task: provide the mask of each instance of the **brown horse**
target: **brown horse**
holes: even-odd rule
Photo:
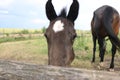
[[[49,65],[62,66],[66,66],[70,65],[74,58],[73,43],[76,36],[76,33],[74,27],[74,22],[76,19],[78,15],[79,8],[79,4],[77,0],[73,0],[73,2],[71,6],[67,17],[66,15],[66,11],[64,8],[61,12],[59,16],[57,16],[57,15],[52,4],[51,0],[48,0],[46,4],[46,13],[47,17],[50,21],[49,27],[47,29],[45,33],[46,41],[47,39],[48,49],[48,63]]]
[[[96,45],[96,41],[98,38],[99,50],[100,62],[103,62],[104,58],[105,51],[106,47],[105,42],[105,37],[107,37],[108,36],[110,40],[112,45],[112,50],[111,48],[112,54],[112,58],[110,66],[110,69],[113,69],[114,67],[114,58],[116,51],[117,46],[119,49],[120,47],[120,41],[117,36],[119,32],[120,21],[120,17],[118,12],[114,8],[107,5],[103,6],[94,11],[94,15],[91,22],[91,28],[93,39],[93,43],[94,47],[93,48],[93,55],[92,62],[95,62],[95,57]]]

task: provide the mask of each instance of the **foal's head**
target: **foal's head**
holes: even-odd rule
[[[70,65],[70,64],[73,60],[74,58],[73,43],[76,36],[76,33],[74,27],[74,22],[78,15],[79,5],[78,1],[77,0],[73,0],[73,2],[70,8],[70,10],[68,14],[68,16],[66,16],[66,11],[64,8],[61,12],[59,16],[57,16],[53,6],[51,0],[47,0],[49,1],[46,4],[46,13],[47,17],[50,21],[49,27],[48,27],[46,31],[45,36],[47,40],[48,46],[48,64],[50,65],[65,66]]]

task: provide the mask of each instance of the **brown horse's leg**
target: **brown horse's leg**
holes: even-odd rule
[[[110,69],[113,69],[114,67],[114,58],[116,51],[116,47],[112,42],[112,50],[111,48],[112,52],[112,58],[110,66]]]
[[[96,39],[97,39],[94,35],[93,38],[93,55],[92,62],[95,62],[95,57],[96,45]]]
[[[104,42],[105,40],[102,38],[98,38],[99,47],[100,53],[99,54],[100,58],[100,62],[103,62],[104,60],[105,49]]]

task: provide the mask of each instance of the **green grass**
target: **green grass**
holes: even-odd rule
[[[26,29],[22,29],[12,28],[0,28],[0,33],[18,33],[23,32],[23,34],[26,30]],[[27,29],[27,30],[30,34],[31,33],[37,32],[42,33],[42,30],[40,29],[34,30],[36,29]]]
[[[3,43],[0,43],[0,59],[11,60],[19,61],[24,62],[32,63],[37,64],[47,65],[48,60],[48,56],[47,52],[48,53],[46,40],[44,36],[40,36],[42,37],[36,38],[23,40],[12,42],[7,42],[7,41]],[[77,31],[78,36],[75,40],[74,45],[73,44],[75,54],[75,58],[71,65],[72,67],[76,67],[83,68],[92,69],[97,68],[91,64],[92,54],[93,45],[92,38],[90,31]],[[106,61],[109,62],[110,62],[111,58],[111,47],[110,47],[111,45],[109,41],[107,41],[107,50],[105,56]],[[99,56],[98,44],[97,45],[96,60],[96,64],[97,66],[99,62],[99,58],[98,54]],[[117,60],[119,61],[115,64],[119,64],[120,56],[117,51],[116,57],[116,61]],[[108,64],[107,67],[109,67]]]
[[[40,64],[47,64],[47,45],[45,41],[45,38],[42,37],[42,38],[30,40],[22,41],[11,42],[1,43],[0,46],[0,54],[1,52],[0,56],[0,59],[12,60],[19,61],[28,62]]]

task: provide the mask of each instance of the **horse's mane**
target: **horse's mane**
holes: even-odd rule
[[[63,17],[66,18],[66,8],[63,8],[60,13],[59,16],[59,17]]]

